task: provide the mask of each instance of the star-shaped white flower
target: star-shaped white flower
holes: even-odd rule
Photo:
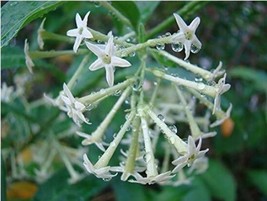
[[[173,178],[176,175],[171,175],[171,171],[167,171],[169,172],[165,172],[157,175],[158,176],[148,177],[143,177],[138,173],[137,172],[132,175],[135,177],[135,180],[131,179],[130,181],[129,179],[129,182],[136,183],[145,184],[143,185],[148,184],[150,185],[156,183],[163,184]]]
[[[83,155],[83,160],[84,160],[83,164],[86,169],[90,174],[94,174],[97,178],[101,178],[105,180],[109,180],[113,177],[117,175],[117,173],[115,174],[111,174],[110,171],[112,171],[112,167],[108,166],[96,169],[92,163],[91,163],[86,154]]]
[[[97,60],[90,65],[89,70],[94,71],[99,69],[105,67],[106,73],[106,79],[108,83],[109,86],[113,86],[114,82],[114,75],[115,67],[128,67],[132,65],[126,60],[119,57],[115,56],[115,48],[112,35],[110,32],[109,37],[109,39],[107,45],[103,48],[97,45],[87,42],[85,42],[87,46],[98,58]]]
[[[176,173],[177,172],[187,165],[187,166],[191,166],[197,158],[198,159],[204,157],[205,153],[209,150],[207,149],[200,151],[201,146],[202,142],[202,140],[200,137],[198,145],[196,147],[195,141],[192,136],[189,136],[188,139],[188,149],[186,154],[180,157],[172,162],[176,167],[173,169],[172,173]]]
[[[75,42],[73,48],[74,52],[77,52],[78,48],[80,45],[83,39],[89,39],[94,37],[88,29],[87,25],[88,17],[90,13],[88,11],[83,20],[81,18],[79,14],[77,12],[76,17],[76,23],[77,27],[76,29],[72,29],[68,31],[67,30],[67,35],[72,37],[76,37]]]
[[[226,72],[223,77],[219,80],[217,86],[216,84],[217,90],[217,91],[214,101],[213,115],[214,114],[216,109],[220,110],[221,109],[220,104],[220,96],[224,93],[230,89],[231,85],[229,84],[225,84],[226,76]]]
[[[200,18],[198,17],[197,17],[193,20],[189,26],[187,26],[187,25],[184,21],[178,14],[174,13],[174,16],[178,25],[179,29],[180,29],[178,34],[176,35],[175,35],[173,39],[175,43],[182,43],[185,49],[185,61],[190,55],[190,51],[194,53],[197,53],[199,49],[201,49],[202,44],[201,43],[195,34],[197,28],[200,22]]]
[[[83,112],[85,109],[85,105],[82,103],[76,100],[65,83],[64,82],[63,89],[63,93],[59,95],[65,104],[67,111],[68,116],[73,119],[75,123],[79,126],[80,126],[82,122],[89,124],[88,120],[84,117]]]

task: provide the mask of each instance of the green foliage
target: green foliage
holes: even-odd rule
[[[220,162],[214,160],[210,160],[209,163],[209,167],[208,169],[201,177],[206,184],[212,196],[213,196],[218,199],[220,199],[226,201],[232,201],[236,200],[236,183],[230,171]]]
[[[250,182],[254,185],[266,196],[267,196],[267,171],[265,170],[250,170],[248,173],[248,178]]]
[[[42,16],[50,11],[54,10],[59,5],[63,3],[64,2],[56,1],[30,1],[26,2],[10,1],[12,2],[8,2],[2,7],[1,11],[1,22],[2,20],[1,27],[1,47],[7,45],[10,40],[17,34],[19,30],[32,21],[37,18]]]

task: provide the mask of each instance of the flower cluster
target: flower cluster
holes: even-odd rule
[[[88,173],[105,180],[109,180],[121,173],[121,180],[143,184],[160,184],[177,185],[190,183],[190,176],[193,172],[198,173],[204,172],[208,165],[206,154],[209,149],[201,149],[203,139],[215,136],[216,132],[210,132],[209,128],[220,124],[231,114],[231,104],[227,112],[222,110],[220,100],[221,95],[231,88],[226,82],[226,75],[221,68],[221,64],[212,72],[186,61],[190,57],[190,52],[196,53],[200,50],[202,45],[196,35],[196,30],[200,23],[200,17],[195,18],[188,26],[178,14],[173,14],[179,27],[179,32],[171,34],[166,34],[160,37],[136,44],[127,37],[135,37],[138,33],[131,33],[121,38],[113,36],[112,31],[105,35],[87,27],[89,11],[82,20],[77,12],[76,21],[77,28],[67,31],[68,36],[75,37],[73,50],[76,54],[84,50],[77,50],[84,43],[86,53],[91,52],[98,58],[90,63],[89,70],[94,71],[105,67],[108,87],[86,95],[74,98],[72,93],[75,80],[80,76],[81,68],[87,67],[88,56],[85,58],[69,82],[63,85],[63,89],[55,100],[48,98],[53,104],[63,110],[80,128],[83,123],[90,124],[87,116],[93,109],[92,105],[99,104],[104,100],[115,94],[119,97],[113,106],[102,121],[93,132],[88,134],[85,130],[76,131],[77,135],[83,138],[82,145],[87,146],[96,145],[101,153],[97,160],[91,159],[90,153],[83,153],[83,164]],[[130,67],[131,63],[124,58],[135,54],[139,52],[140,65],[136,73],[120,83],[115,83],[114,78],[115,67]],[[185,78],[179,75],[179,72],[173,73],[164,70],[159,66],[151,66],[147,59],[148,55],[156,59],[161,56],[187,71],[193,79]],[[109,133],[108,129],[121,107],[125,109],[125,120],[111,140],[104,137]],[[163,46],[171,44],[175,52],[185,49],[185,59],[181,59],[164,50]],[[116,166],[110,161],[117,154],[120,149],[120,161]],[[178,128],[187,125],[189,132],[182,131]],[[156,149],[164,149],[164,155],[158,153]]]

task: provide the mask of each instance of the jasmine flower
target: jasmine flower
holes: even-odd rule
[[[180,30],[179,30],[178,34],[174,35],[173,41],[174,39],[175,43],[182,43],[185,49],[185,56],[184,60],[188,59],[188,58],[190,55],[190,51],[196,54],[197,50],[201,49],[202,44],[201,43],[195,34],[197,28],[200,22],[200,18],[198,17],[197,17],[193,20],[189,26],[185,23],[183,19],[177,14],[174,13],[174,17],[175,17],[177,23]]]
[[[88,11],[83,20],[81,18],[79,14],[77,12],[76,17],[76,23],[77,27],[76,29],[72,29],[68,31],[67,30],[67,35],[72,37],[76,37],[75,42],[73,48],[74,52],[76,53],[82,41],[82,40],[86,38],[86,39],[93,38],[93,36],[89,30],[88,29],[87,25],[88,17],[90,13]]]
[[[82,103],[76,100],[73,96],[66,84],[64,82],[63,88],[63,92],[60,96],[64,103],[67,111],[68,116],[73,119],[75,123],[79,126],[80,126],[82,122],[89,124],[88,120],[84,117],[83,112],[85,109],[85,105]]]
[[[188,149],[186,154],[178,158],[172,162],[176,167],[174,168],[172,172],[175,173],[177,172],[187,165],[187,166],[191,166],[197,158],[198,159],[204,157],[205,153],[209,150],[207,149],[200,151],[202,140],[200,137],[199,142],[197,146],[196,147],[195,141],[192,136],[189,136],[188,139],[188,143],[187,147]]]
[[[114,82],[114,76],[115,66],[120,67],[128,67],[132,65],[126,60],[119,57],[115,56],[115,47],[114,45],[112,33],[109,34],[109,39],[107,45],[103,48],[101,48],[97,45],[87,42],[85,42],[87,46],[98,58],[97,60],[90,65],[89,70],[94,71],[104,67],[106,71],[106,79],[108,83],[109,86],[113,86]]]

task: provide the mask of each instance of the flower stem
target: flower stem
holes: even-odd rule
[[[160,128],[167,137],[167,138],[170,142],[170,143],[174,145],[176,149],[179,153],[183,153],[187,152],[187,145],[181,138],[171,131],[165,123],[157,117],[157,115],[152,111],[151,111],[149,107],[145,107],[147,108],[144,108],[144,112],[148,114],[152,119]]]
[[[94,166],[96,168],[101,168],[107,166],[116,149],[123,137],[131,123],[135,115],[135,111],[132,111],[129,116],[128,118],[116,136],[113,141],[112,141],[107,149],[101,157]]]
[[[208,81],[212,79],[214,77],[212,73],[202,68],[192,64],[174,56],[169,53],[165,51],[152,50],[150,51],[154,51],[170,60],[174,62],[180,66],[194,73],[199,75],[204,78],[204,79]]]
[[[145,152],[147,167],[147,172],[146,170],[147,177],[153,177],[158,175],[158,172],[155,164],[155,160],[153,151],[151,141],[149,136],[149,132],[147,122],[143,116],[143,112],[141,108],[141,115],[139,112],[139,114],[141,117],[141,124],[143,136],[145,147],[146,154]]]
[[[132,84],[135,80],[135,78],[131,78],[124,81],[125,82],[118,83],[118,84],[111,87],[105,89],[101,89],[101,90],[95,93],[91,94],[88,95],[78,99],[78,101],[79,101],[85,105],[88,106],[93,103],[99,99],[104,98],[102,97],[107,97],[112,94],[116,92],[117,90],[121,90]]]
[[[81,73],[83,68],[84,68],[86,63],[87,63],[89,59],[89,55],[88,55],[84,57],[78,68],[75,72],[74,74],[69,81],[67,85],[70,90],[74,87],[73,86],[78,79],[78,77],[79,77]]]
[[[136,116],[133,121],[133,128],[132,139],[128,154],[128,155],[125,166],[125,170],[122,176],[122,180],[127,180],[128,176],[134,172],[135,162],[138,150],[138,142],[140,130],[140,118]]]
[[[105,1],[99,1],[98,3],[103,7],[110,11],[113,14],[121,21],[123,22],[121,23],[128,25],[128,26],[132,26],[130,21],[125,17],[115,8],[109,3]]]
[[[129,94],[130,90],[130,87],[128,87],[122,94],[118,100],[110,111],[105,118],[98,127],[92,134],[91,136],[91,140],[96,141],[97,141],[101,140],[102,136],[103,136],[105,131],[116,113],[121,106],[124,101]]]
[[[157,70],[152,69],[148,69],[148,71],[152,72],[155,76],[165,79],[183,86],[191,88],[196,89],[207,95],[212,96],[210,97],[215,97],[217,93],[217,88],[212,86],[207,85],[203,83],[197,83],[193,81],[186,80],[181,78],[172,76],[164,73],[164,72]]]
[[[54,51],[56,50],[48,51],[35,51],[29,52],[30,57],[33,59],[49,58],[54,57],[65,55],[83,54],[85,54],[89,52],[89,51],[85,49],[81,49],[77,52],[79,53],[76,53],[72,50]]]
[[[183,105],[185,110],[186,116],[188,120],[191,132],[194,138],[195,138],[199,137],[202,133],[199,128],[199,127],[196,122],[191,111],[190,110],[188,104],[187,104],[185,99],[184,96],[179,88],[175,85],[174,86],[175,88],[180,100],[181,100],[182,104]]]

